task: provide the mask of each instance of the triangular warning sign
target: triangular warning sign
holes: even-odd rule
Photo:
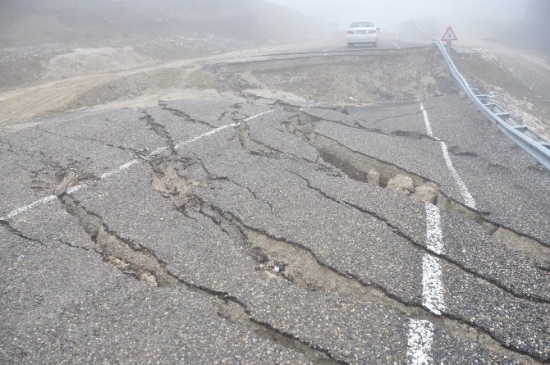
[[[454,32],[450,26],[449,26],[446,31],[442,39],[442,41],[454,41],[458,40]]]

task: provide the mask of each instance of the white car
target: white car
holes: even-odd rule
[[[359,43],[369,43],[376,47],[378,44],[378,30],[371,21],[356,21],[351,24],[347,31],[347,43],[348,47],[352,47]]]

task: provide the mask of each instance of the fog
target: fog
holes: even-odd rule
[[[518,21],[524,18],[526,11],[526,4],[531,0],[424,0],[420,1],[400,0],[270,0],[271,2],[291,8],[329,23],[338,23],[341,30],[354,20],[371,20],[379,26],[390,30],[401,22],[411,19],[438,18],[443,20],[447,19],[482,20],[505,20]]]

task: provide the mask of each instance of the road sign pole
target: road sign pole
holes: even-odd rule
[[[447,40],[446,42],[446,46],[449,52],[451,50],[452,46],[452,40]]]

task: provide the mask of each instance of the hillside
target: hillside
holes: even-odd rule
[[[33,45],[52,42],[73,43],[80,45],[92,45],[108,39],[115,40],[125,40],[205,33],[235,37],[246,41],[258,43],[269,41],[288,41],[315,36],[323,26],[316,20],[264,0],[73,0],[7,0],[0,2],[0,47],[13,47]]]
[[[172,59],[200,57],[268,44],[288,42],[325,35],[328,27],[315,19],[264,0],[28,0],[1,0],[0,5],[0,90],[44,80],[49,80],[96,72],[108,72],[134,68]]]

